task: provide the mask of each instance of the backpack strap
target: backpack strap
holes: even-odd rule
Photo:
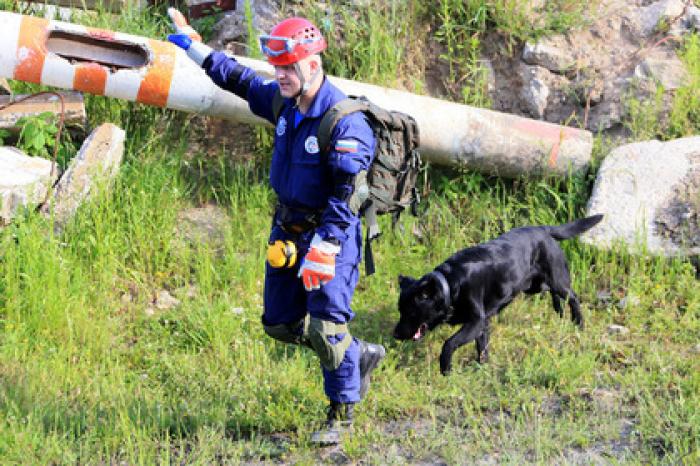
[[[366,228],[365,245],[364,251],[365,269],[367,277],[375,273],[375,269],[372,248],[372,242],[380,236],[381,232],[378,223],[377,209],[375,204],[370,201],[364,211],[364,216],[367,224]]]
[[[338,122],[343,118],[348,115],[359,111],[364,112],[369,109],[370,103],[365,97],[349,97],[338,102],[328,110],[324,114],[319,125],[317,136],[320,149],[326,152],[330,151],[331,136],[334,129]]]
[[[272,108],[273,116],[275,123],[278,120],[282,109],[284,105],[284,98],[281,93],[278,87],[273,97],[272,104]]]
[[[371,103],[365,96],[357,97],[351,96],[338,102],[325,113],[320,123],[317,135],[319,146],[326,153],[330,151],[331,136],[334,129],[341,119],[350,114],[357,112],[363,112],[366,116],[370,109]],[[364,206],[362,212],[366,221],[366,232],[364,253],[365,269],[366,275],[371,275],[375,272],[375,268],[371,243],[375,239],[380,235],[377,216],[376,208],[369,199]]]

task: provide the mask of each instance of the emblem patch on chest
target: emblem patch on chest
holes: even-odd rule
[[[277,124],[276,128],[276,132],[277,136],[281,136],[285,134],[287,124],[286,120],[284,117],[280,117]]]
[[[318,141],[316,136],[309,136],[305,141],[305,149],[307,153],[311,154],[315,154],[319,152],[319,146]]]

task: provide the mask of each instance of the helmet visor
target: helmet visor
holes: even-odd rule
[[[308,39],[297,40],[286,37],[267,35],[261,35],[259,38],[260,47],[263,54],[269,57],[278,57],[286,53],[292,53],[297,45],[312,43],[319,39],[308,38]]]
[[[259,39],[261,50],[264,55],[271,57],[277,57],[285,53],[291,53],[296,45],[296,41],[290,38],[277,36],[261,35]]]

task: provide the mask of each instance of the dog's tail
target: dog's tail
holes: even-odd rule
[[[581,219],[562,225],[548,227],[548,232],[555,240],[563,240],[571,238],[580,234],[592,228],[602,220],[603,216],[602,214],[599,214]]]

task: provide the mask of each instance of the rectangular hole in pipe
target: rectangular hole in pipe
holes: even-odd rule
[[[73,62],[97,63],[117,69],[132,68],[141,68],[149,63],[149,55],[143,46],[87,36],[82,34],[63,31],[50,31],[46,43],[47,50]]]

